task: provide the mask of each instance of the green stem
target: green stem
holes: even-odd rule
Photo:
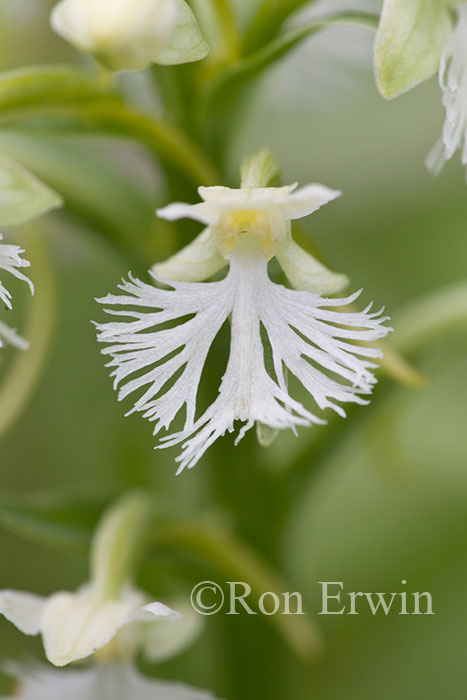
[[[394,322],[395,331],[394,344],[396,348],[408,353],[413,353],[429,343],[438,336],[460,325],[466,327],[467,321],[467,282],[462,281],[429,293],[413,302],[396,315]]]
[[[317,19],[287,33],[273,41],[263,48],[228,67],[211,86],[210,93],[210,100],[217,100],[219,96],[259,74],[264,68],[275,63],[304,40],[310,37],[314,34],[332,26],[343,25],[359,26],[372,29],[377,29],[379,17],[373,14],[358,12],[343,12]]]
[[[27,250],[32,262],[32,277],[36,287],[36,293],[29,306],[28,319],[24,334],[30,344],[29,351],[16,351],[15,358],[0,388],[0,438],[2,438],[14,424],[27,405],[36,387],[45,364],[54,324],[55,310],[55,291],[51,268],[47,252],[39,232],[30,230],[27,234]]]
[[[111,92],[79,70],[60,68],[30,69],[0,75],[0,124],[16,125],[18,121],[28,122],[40,120],[40,126],[53,124],[62,128],[108,133],[142,142],[158,158],[173,165],[187,178],[197,185],[209,185],[218,184],[220,180],[215,168],[203,152],[181,131],[172,125],[137,112],[126,105],[119,96]]]
[[[379,17],[373,14],[356,12],[343,12],[318,19],[284,34],[266,46],[219,71],[218,75],[208,82],[198,104],[198,110],[195,116],[197,123],[204,126],[204,136],[212,153],[222,153],[222,144],[227,130],[231,127],[233,119],[237,118],[242,106],[239,102],[239,96],[252,80],[283,57],[306,39],[330,26],[339,25],[353,25],[376,29]]]
[[[306,4],[310,5],[317,0],[263,0],[252,21],[248,29],[244,38],[244,48],[246,54],[250,53],[268,42],[275,36],[286,19],[301,7]]]
[[[175,524],[160,529],[151,541],[156,549],[178,549],[194,555],[214,566],[219,573],[233,581],[242,581],[250,586],[253,600],[257,603],[264,592],[272,592],[281,598],[285,592],[290,590],[264,562],[251,549],[232,537],[201,526]],[[295,654],[306,663],[312,662],[321,649],[320,634],[306,616],[277,614],[271,616],[271,621]]]
[[[223,47],[222,56],[225,61],[235,60],[239,54],[240,39],[238,31],[237,23],[230,0],[211,0],[212,5],[216,13],[220,30],[222,34],[221,42]]]

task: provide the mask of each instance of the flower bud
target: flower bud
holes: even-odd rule
[[[143,69],[152,63],[169,65],[190,62],[202,59],[209,52],[192,11],[184,0],[99,0],[61,0],[52,11],[51,22],[53,29],[64,38],[81,50],[90,53],[105,67],[114,71]]]

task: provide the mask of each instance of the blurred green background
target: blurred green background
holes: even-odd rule
[[[51,162],[66,171],[68,209],[40,221],[40,231],[52,261],[56,314],[52,345],[40,381],[24,412],[0,443],[1,492],[26,494],[65,489],[71,493],[116,494],[133,485],[147,485],[185,512],[225,521],[279,570],[294,590],[302,591],[310,617],[320,609],[318,581],[344,581],[346,591],[400,591],[405,578],[408,591],[431,591],[436,616],[316,616],[324,637],[325,652],[312,668],[302,668],[264,617],[209,617],[200,641],[176,660],[151,671],[162,677],[183,679],[229,700],[277,699],[362,700],[465,698],[467,691],[466,637],[467,613],[467,327],[452,328],[410,359],[428,378],[423,389],[410,389],[384,379],[371,405],[338,422],[323,442],[317,428],[299,436],[281,435],[270,450],[259,449],[252,431],[235,451],[229,436],[192,471],[175,478],[174,451],[154,452],[150,426],[135,415],[124,419],[124,407],[116,401],[89,319],[100,317],[94,297],[106,294],[135,265],[112,241],[124,226],[135,240],[147,240],[159,256],[170,247],[152,212],[165,198],[163,179],[141,149],[88,139],[50,136],[43,139],[0,130],[0,150],[15,156],[45,179]],[[444,117],[436,79],[392,103],[384,103],[373,84],[370,30],[339,27],[310,40],[271,71],[251,91],[227,152],[232,182],[242,157],[260,146],[270,146],[283,166],[284,182],[319,182],[341,189],[345,196],[304,222],[304,227],[334,269],[349,275],[354,289],[364,287],[363,300],[383,304],[394,317],[416,297],[467,277],[467,192],[464,173],[456,156],[437,180],[428,175],[422,162],[439,135]],[[48,3],[37,0],[2,0],[0,7],[0,69],[80,58],[48,29]],[[17,588],[44,593],[76,587],[86,577],[86,561],[33,544],[0,531],[1,588]],[[163,591],[187,568],[192,582],[216,576],[201,565],[168,557],[141,574],[151,592]],[[39,641],[26,639],[5,621],[0,622],[0,657],[41,653]],[[78,158],[96,202],[84,204],[82,186],[69,174]],[[14,357],[5,352],[0,371],[5,375]],[[88,209],[101,212],[90,226]],[[102,184],[110,170],[116,186]],[[27,296],[19,286],[16,298]],[[48,181],[60,191],[60,181]]]

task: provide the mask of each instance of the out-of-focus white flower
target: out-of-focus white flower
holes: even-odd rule
[[[165,64],[178,64],[200,60],[206,56],[209,50],[202,36],[193,12],[184,0],[101,0],[61,0],[52,11],[51,23],[54,30],[81,50],[92,54],[104,65],[111,70],[140,70],[152,63]]]
[[[164,658],[168,649],[171,654],[178,650],[177,644],[185,646],[197,630],[189,619],[187,624],[178,613],[160,602],[148,603],[149,597],[129,584],[134,553],[139,547],[140,530],[152,508],[138,495],[128,497],[105,513],[94,538],[91,556],[91,581],[74,593],[58,592],[47,598],[24,592],[5,590],[0,592],[0,612],[26,635],[42,635],[46,656],[55,666],[62,666],[98,652],[102,659],[130,659],[141,647],[148,658]],[[163,634],[152,633],[149,626],[159,624],[160,619],[171,620],[180,627],[170,633],[166,646]]]
[[[458,21],[455,30],[446,42],[442,56],[439,72],[439,80],[443,96],[443,102],[446,112],[446,116],[442,136],[429,154],[426,162],[427,166],[434,174],[438,174],[446,162],[460,148],[462,164],[467,167],[467,5],[459,4],[457,8]]]
[[[34,289],[32,283],[27,276],[23,274],[22,269],[29,267],[30,263],[22,257],[23,250],[18,246],[5,244],[0,242],[0,270],[5,271],[11,274],[15,277],[26,282],[33,293]],[[2,345],[2,340],[22,349],[27,349],[29,344],[4,323],[0,321],[0,348]],[[12,309],[12,298],[11,294],[0,279],[0,300],[8,309]],[[0,241],[3,239],[0,234]]]
[[[203,202],[195,205],[175,203],[157,213],[168,220],[190,217],[208,226],[198,238],[173,258],[151,270],[155,281],[172,287],[165,290],[132,278],[119,286],[124,295],[110,295],[98,301],[109,307],[128,306],[130,310],[106,309],[108,313],[132,319],[97,325],[99,341],[110,345],[102,351],[109,356],[120,400],[140,389],[145,390],[132,409],[155,423],[154,434],[169,426],[178,414],[186,410],[184,429],[162,439],[159,448],[183,443],[179,471],[194,466],[216,438],[234,430],[235,420],[244,423],[236,442],[257,422],[279,430],[325,422],[288,394],[287,369],[299,380],[320,409],[330,408],[345,417],[341,403],[368,403],[363,397],[369,395],[375,382],[372,372],[380,350],[360,344],[380,339],[388,333],[381,312],[339,312],[358,297],[359,293],[343,299],[328,299],[320,295],[339,292],[347,283],[346,277],[330,272],[291,239],[291,220],[305,217],[341,194],[316,183],[297,190],[297,186],[256,188],[248,185],[248,178],[240,189],[205,187],[198,189]],[[215,400],[200,417],[196,415],[198,387],[211,345],[227,318],[231,318],[230,357]],[[268,261],[275,256],[295,290],[273,283],[268,276]],[[219,282],[199,283],[229,264],[228,275]]]
[[[39,665],[28,667],[10,663],[5,670],[18,681],[13,696],[18,700],[189,700],[214,700],[213,696],[207,691],[198,690],[182,684],[171,682],[165,682],[144,677],[131,664],[121,663],[98,664],[83,670],[58,670]],[[7,700],[6,696],[0,700]]]
[[[426,162],[427,168],[437,175],[457,150],[461,150],[462,165],[467,166],[467,6],[465,1],[445,0],[385,0],[375,44],[375,67],[377,82],[380,92],[387,98],[396,97],[438,72],[443,102],[446,114],[442,135],[428,155]]]

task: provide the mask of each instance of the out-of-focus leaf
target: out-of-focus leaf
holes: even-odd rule
[[[51,189],[45,185],[18,163],[5,155],[0,155],[0,225],[7,226],[21,224],[38,217],[50,210],[59,207],[62,203],[61,197]]]
[[[21,161],[39,176],[61,191],[68,208],[102,231],[115,243],[120,244],[129,239],[142,252],[144,244],[149,247],[149,234],[156,222],[154,212],[156,201],[149,195],[150,183],[143,182],[144,176],[138,177],[134,167],[122,167],[124,156],[108,158],[106,150],[98,144],[82,140],[77,141],[66,137],[55,138],[47,136],[37,136],[3,129],[0,133],[0,151]]]
[[[66,129],[77,132],[114,134],[119,137],[138,141],[146,146],[157,158],[173,165],[188,179],[196,184],[210,185],[219,183],[219,177],[214,167],[197,145],[174,126],[134,110],[125,103],[119,95],[110,91],[107,85],[78,69],[62,67],[34,67],[0,74],[0,124],[12,126],[19,123],[62,130]]]
[[[11,118],[16,112],[21,113],[25,110],[33,108],[38,109],[52,110],[65,102],[88,103],[98,99],[116,102],[120,99],[110,92],[108,85],[95,79],[84,71],[73,67],[59,65],[55,66],[41,66],[27,67],[6,72],[0,74],[0,107],[2,119]]]
[[[0,525],[13,533],[40,544],[85,554],[88,548],[93,530],[109,499],[97,497],[88,498],[66,495],[26,497],[0,496]]]

